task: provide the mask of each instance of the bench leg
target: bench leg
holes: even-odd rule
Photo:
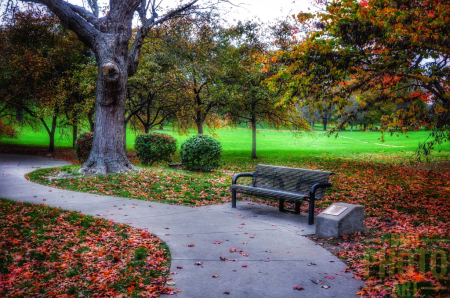
[[[313,225],[314,223],[314,207],[315,199],[314,195],[311,195],[309,199],[309,212],[308,225]]]
[[[279,210],[280,212],[284,212],[286,211],[284,207],[285,201],[286,200],[279,199]]]
[[[232,208],[236,208],[236,191],[234,190],[232,190]]]
[[[294,213],[296,214],[300,214],[300,210],[301,202],[295,202],[295,209]]]

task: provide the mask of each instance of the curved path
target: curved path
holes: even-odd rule
[[[169,245],[172,258],[171,271],[175,289],[181,289],[177,297],[246,297],[355,297],[358,290],[363,284],[360,280],[355,279],[352,274],[341,272],[347,266],[326,250],[301,235],[314,234],[314,226],[308,226],[306,214],[298,215],[280,213],[277,208],[251,203],[238,203],[238,208],[232,209],[230,204],[193,208],[132,199],[66,191],[36,184],[26,180],[23,175],[40,167],[53,167],[70,164],[64,161],[40,157],[0,154],[0,197],[34,203],[41,203],[69,210],[76,210],[86,214],[112,219],[119,223],[124,223],[153,232]],[[300,286],[305,289],[301,291],[293,290],[293,286]],[[244,252],[230,252],[231,247]],[[334,276],[336,279],[327,279],[326,276]],[[222,262],[221,257],[230,260]],[[325,289],[322,285],[331,286]],[[202,261],[202,265],[194,264]],[[308,262],[316,264],[308,266]]]

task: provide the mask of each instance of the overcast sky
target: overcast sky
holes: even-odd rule
[[[246,20],[260,21],[266,23],[275,21],[277,19],[284,19],[291,16],[293,14],[297,14],[301,11],[307,11],[309,6],[313,9],[310,0],[227,0],[237,5],[234,6],[227,4],[222,5],[224,11],[230,10],[226,17],[227,21],[231,23],[235,20],[248,21]],[[172,8],[176,7],[180,4],[180,0],[161,0],[161,7],[166,8]],[[65,0],[74,4],[87,7],[87,0]],[[105,7],[109,2],[109,0],[99,0],[99,5]],[[6,1],[4,0],[0,0],[0,11],[1,11]],[[199,0],[198,4],[203,5],[207,0]],[[189,0],[182,0],[182,3],[187,3]],[[18,5],[22,6],[20,1]],[[165,8],[164,11],[168,11]]]
[[[240,7],[229,5],[223,5],[224,10],[230,9],[231,11],[228,17],[230,22],[235,19],[244,21],[247,20],[254,20],[258,19],[263,22],[271,22],[278,18],[285,18],[293,14],[298,14],[301,10],[306,11],[310,5],[309,0],[242,0],[228,0],[232,3]],[[180,0],[162,0],[161,6],[173,8],[180,4]],[[69,0],[69,2],[80,5],[83,0]],[[100,2],[104,5],[110,1],[105,1],[99,0],[99,5],[103,5]],[[204,1],[200,0],[198,3],[201,5]],[[183,0],[182,3],[187,3],[187,0]],[[85,4],[86,0],[84,0]]]

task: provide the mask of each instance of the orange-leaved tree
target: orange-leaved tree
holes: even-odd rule
[[[378,103],[388,102],[409,104],[407,109],[399,109],[391,115],[384,115],[381,130],[390,132],[416,130],[423,128],[429,129],[432,139],[420,145],[421,152],[428,154],[435,145],[449,138],[450,110],[450,42],[448,38],[450,31],[450,2],[440,0],[371,0],[360,2],[356,0],[341,0],[329,2],[317,1],[325,4],[322,11],[318,13],[299,13],[296,17],[302,28],[306,28],[307,38],[291,50],[278,52],[277,57],[283,61],[283,65],[269,83],[273,86],[286,86],[285,99],[320,108],[322,101],[328,106],[334,106],[339,111],[342,125],[349,123],[354,115],[345,112],[351,95],[367,92],[357,112],[361,112]],[[417,99],[428,103],[429,109],[423,109],[423,105],[417,103]]]

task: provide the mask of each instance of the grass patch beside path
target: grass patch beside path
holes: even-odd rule
[[[201,206],[222,203],[231,200],[228,190],[229,186],[230,176],[219,172],[205,173],[201,173],[173,170],[161,167],[145,168],[136,173],[116,174],[101,176],[93,176],[89,177],[56,179],[49,180],[48,177],[53,177],[63,172],[73,173],[79,169],[79,166],[66,166],[61,168],[40,169],[28,174],[27,177],[31,181],[46,185],[69,190],[106,195],[125,197],[188,206]]]
[[[41,205],[21,203],[0,199],[0,297],[7,297],[67,297],[113,297],[119,294],[125,294],[129,297],[155,297],[174,290],[164,287],[170,266],[169,261],[170,256],[167,246],[152,234],[142,230],[123,225],[116,224],[110,221]]]

